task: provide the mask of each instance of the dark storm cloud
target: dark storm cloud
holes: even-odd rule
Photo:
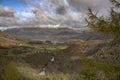
[[[5,17],[14,17],[14,10],[10,8],[4,6],[0,6],[0,16]]]
[[[58,6],[58,8],[56,8],[56,12],[59,14],[65,14],[67,11],[65,6]]]

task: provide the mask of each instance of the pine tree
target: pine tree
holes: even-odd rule
[[[107,34],[111,33],[114,37],[114,39],[116,42],[120,42],[120,11],[119,13],[120,7],[120,3],[119,2],[115,0],[111,0],[112,5],[113,3],[113,7],[111,7],[110,13],[110,17],[104,18],[106,17],[98,17],[97,14],[96,14],[92,11],[93,10],[89,8],[88,11],[88,19],[86,19],[86,20],[88,24],[88,26],[89,26],[94,29],[106,34]]]

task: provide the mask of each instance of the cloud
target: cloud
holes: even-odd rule
[[[67,12],[68,14],[70,10],[76,11],[75,10],[82,13],[85,13],[88,7],[92,8],[94,11],[98,11],[101,13],[99,14],[107,15],[108,13],[109,8],[111,4],[110,4],[109,0],[33,0],[35,1],[29,0],[20,0],[25,3],[26,3],[26,4],[34,7],[40,10],[45,13],[54,14],[52,13],[56,14],[65,15]]]
[[[66,10],[65,9],[67,4],[66,0],[36,0],[32,1],[28,0],[19,0],[21,1],[28,5],[38,9],[45,12],[46,13],[55,13],[60,14],[58,13],[63,14]]]
[[[98,10],[101,14],[105,15],[104,14],[106,15],[111,5],[109,0],[67,0],[70,6],[74,8],[74,9],[78,11],[85,12],[89,6],[89,8],[93,8],[91,9],[97,12]]]
[[[34,26],[45,25],[43,24],[47,25],[52,24],[54,25],[59,24],[62,26],[75,27],[79,27],[83,26],[84,23],[85,25],[84,17],[86,17],[87,9],[89,7],[96,12],[99,12],[99,15],[108,15],[108,11],[110,7],[111,4],[110,4],[109,0],[19,0],[23,2],[28,6],[27,11],[17,11],[16,16],[17,14],[17,18],[18,16],[20,20],[13,18],[16,20],[15,23],[23,26]],[[9,15],[10,17],[10,14],[13,16],[14,12],[11,8],[11,12]],[[6,12],[4,11],[3,13],[2,11],[2,14]],[[9,12],[8,10],[7,14],[8,16],[8,12]]]
[[[108,15],[108,13],[107,9],[109,9],[110,3],[108,0],[33,0],[35,1],[31,0],[20,0],[22,1],[26,4],[33,7],[32,12],[35,14],[36,18],[37,19],[29,20],[28,19],[27,23],[33,23],[30,25],[34,25],[49,24],[57,24],[66,25],[72,27],[79,27],[82,25],[80,24],[85,24],[84,19],[85,16],[86,18],[87,8],[89,7],[93,9],[93,10],[97,12],[97,11],[101,12],[98,14],[104,15],[102,14],[107,15]]]
[[[6,26],[7,27],[11,26],[15,26],[19,24],[20,20],[15,16],[15,13],[14,9],[4,6],[0,6],[0,26],[4,26],[2,27]]]
[[[42,15],[40,14],[44,14],[44,11],[41,10],[37,8],[33,8],[32,11],[35,15],[36,17]]]
[[[41,9],[41,3],[40,5],[41,0],[18,0],[26,4],[27,5],[33,6],[37,8]]]
[[[65,14],[67,11],[65,7],[66,6],[58,6],[60,7],[56,8],[56,12],[59,14]]]
[[[30,12],[21,11],[17,11],[16,13],[16,17],[17,17],[21,20],[27,20],[31,18],[34,18],[35,17],[34,13]]]
[[[14,10],[8,7],[2,6],[0,6],[0,16],[5,17],[14,17]]]

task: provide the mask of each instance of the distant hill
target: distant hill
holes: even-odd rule
[[[80,39],[86,40],[101,39],[108,39],[111,37],[109,36],[104,36],[98,33],[99,32],[91,31],[87,31],[89,30],[84,31],[80,31],[68,28],[13,28],[15,29],[11,29],[5,30],[5,32],[11,35],[19,37],[23,37],[28,38],[32,40],[39,41],[45,41],[60,42],[68,42]]]
[[[40,41],[46,41],[61,42],[66,42],[74,40],[74,37],[76,37],[80,34],[79,33],[72,29],[66,28],[16,28],[12,29],[5,30],[6,34],[7,33],[14,36],[21,37],[30,38],[31,40]]]

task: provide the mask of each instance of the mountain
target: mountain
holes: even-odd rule
[[[69,42],[74,41],[80,39],[86,40],[93,39],[109,39],[112,37],[110,36],[104,36],[97,32],[89,30],[79,31],[81,30],[76,30],[68,28],[40,28],[34,27],[36,28],[17,28],[9,29],[5,30],[5,32],[11,35],[18,37],[23,37],[28,38],[32,40],[39,41],[45,41],[60,42]]]
[[[77,37],[79,34],[80,33],[75,31],[75,30],[67,28],[13,28],[15,29],[11,29],[5,30],[5,32],[14,36],[20,37],[24,37],[29,38],[32,40],[39,41],[45,41],[60,42],[65,42],[69,41],[74,40],[74,37]]]

